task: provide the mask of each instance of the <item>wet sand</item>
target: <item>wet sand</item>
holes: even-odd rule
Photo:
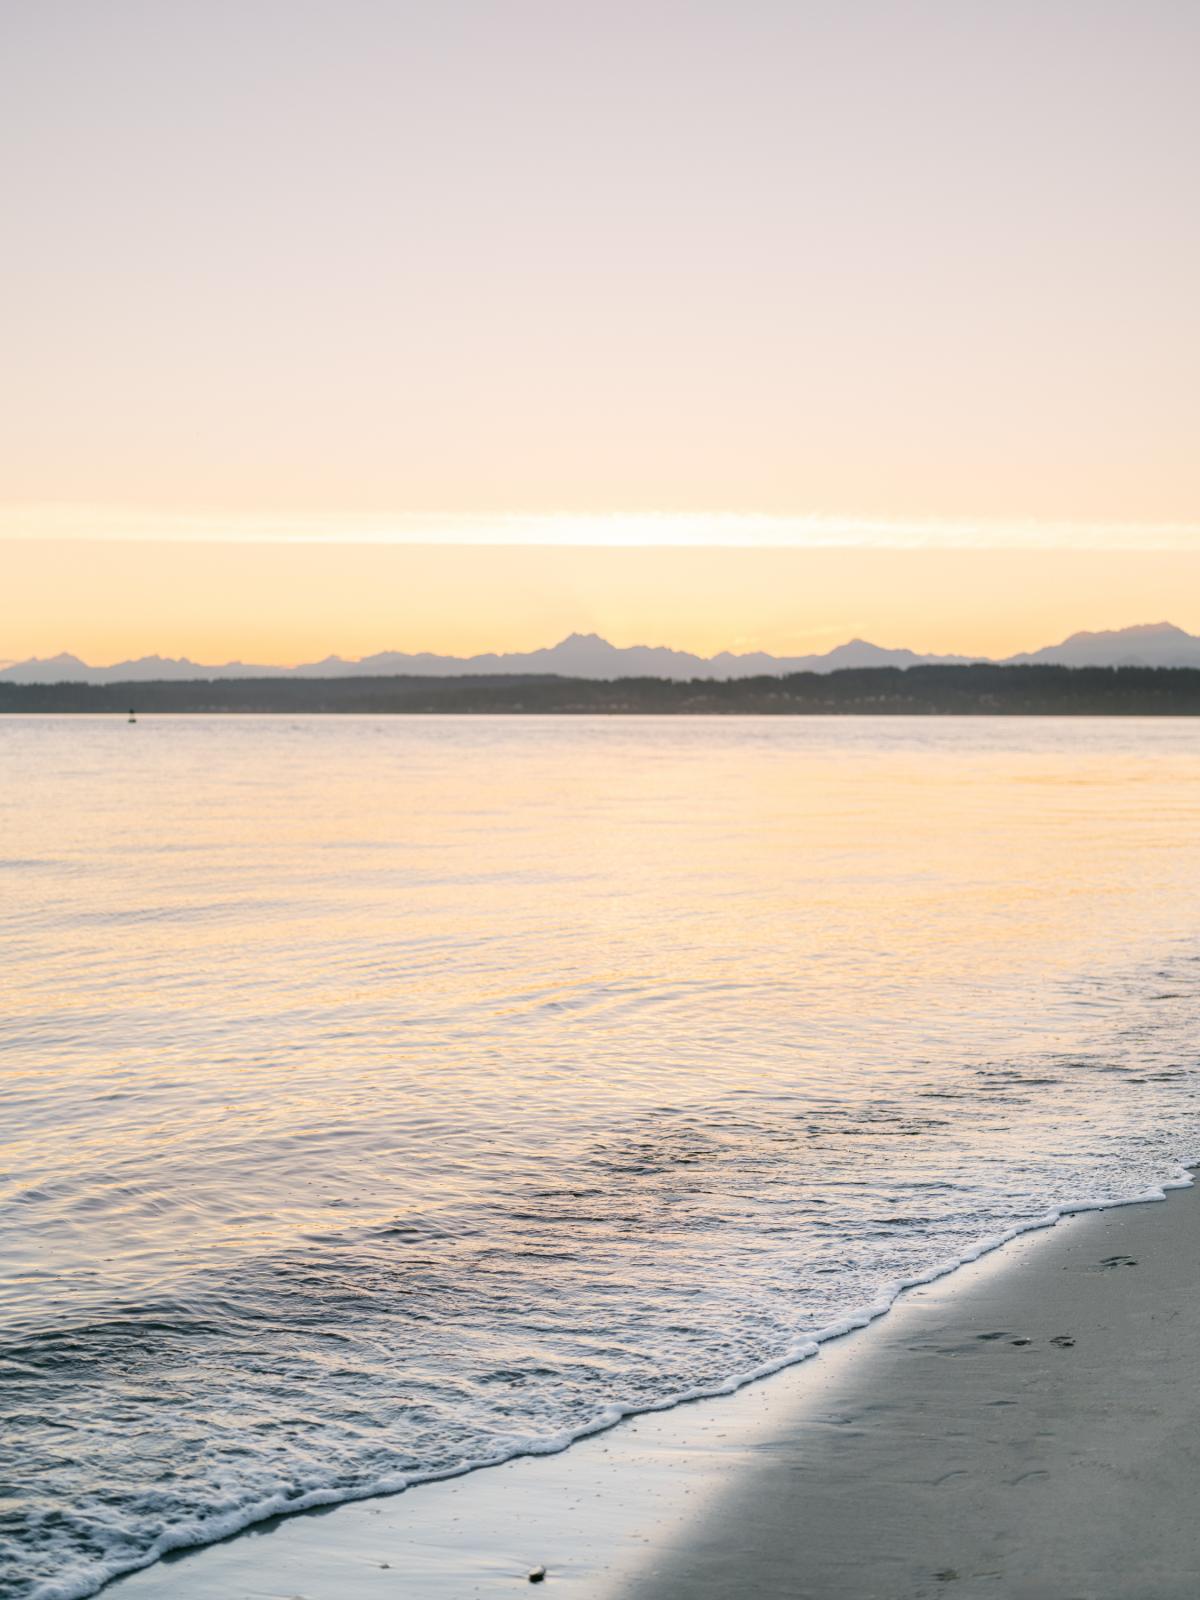
[[[1195,1600],[1200,1584],[1200,1188],[1149,1204],[1078,1215],[904,1297],[892,1313],[800,1366],[727,1398],[634,1420],[556,1456],[523,1460],[395,1497],[287,1519],[130,1576],[105,1591],[117,1600],[206,1600],[275,1597],[333,1600],[399,1595],[431,1600],[512,1594],[544,1565],[546,1586],[589,1600],[900,1600],[1010,1597],[1031,1600]]]
[[[1175,1192],[1165,1204],[1121,1208],[1070,1219],[1004,1270],[961,1285],[950,1279],[878,1325],[867,1362],[827,1386],[821,1403],[762,1443],[759,1463],[692,1531],[691,1537],[626,1591],[632,1597],[875,1597],[1019,1596],[1024,1600],[1167,1600],[1200,1592],[1200,1189]]]

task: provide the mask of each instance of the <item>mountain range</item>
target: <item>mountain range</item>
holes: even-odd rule
[[[849,668],[906,667],[918,664],[964,664],[992,659],[981,656],[925,655],[904,648],[890,649],[856,638],[823,653],[780,658],[764,652],[736,653],[725,651],[708,658],[666,647],[641,646],[617,647],[595,634],[572,634],[552,647],[525,652],[460,657],[387,651],[350,661],[336,656],[292,668],[232,662],[214,666],[155,655],[95,668],[71,653],[17,662],[0,669],[0,681],[20,683],[104,683],[268,677],[316,678],[407,675],[416,676],[553,674],[566,677],[602,680],[626,677],[651,677],[680,680],[724,679],[803,672],[827,673]],[[1009,657],[993,664],[1018,665],[1200,667],[1200,638],[1164,621],[1102,632],[1077,632],[1055,645]]]

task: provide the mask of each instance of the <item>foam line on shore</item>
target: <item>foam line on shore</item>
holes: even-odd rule
[[[399,1494],[418,1487],[459,1478],[524,1457],[560,1455],[578,1441],[607,1431],[628,1419],[668,1411],[687,1404],[724,1397],[818,1355],[823,1345],[866,1327],[886,1315],[906,1292],[938,1281],[1025,1235],[1050,1228],[1071,1215],[1166,1201],[1168,1191],[1192,1187],[1196,1178],[1182,1164],[1176,1174],[1133,1196],[1072,1201],[975,1244],[950,1261],[897,1282],[893,1288],[858,1312],[826,1325],[776,1357],[715,1384],[700,1386],[645,1404],[607,1407],[582,1427],[547,1437],[521,1440],[509,1449],[440,1470],[385,1476],[355,1488],[317,1487],[294,1494],[278,1493],[214,1516],[182,1523],[164,1531],[154,1545],[130,1558],[116,1555],[106,1569],[52,1580],[33,1589],[30,1600],[85,1600],[118,1578],[150,1567],[167,1554],[212,1545],[276,1517]]]

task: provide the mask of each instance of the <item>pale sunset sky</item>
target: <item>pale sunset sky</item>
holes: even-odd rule
[[[0,197],[5,221],[0,309],[0,660],[69,649],[99,663],[146,653],[287,662],[391,648],[464,652],[545,645],[573,629],[700,650],[826,648],[853,634],[924,650],[1015,652],[1073,630],[1169,619],[1200,633],[1200,209],[1195,200],[1200,9],[1192,0],[686,0],[9,0],[0,10]]]

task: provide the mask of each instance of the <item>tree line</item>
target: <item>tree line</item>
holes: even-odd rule
[[[1200,668],[1073,668],[979,665],[857,669],[723,680],[636,678],[589,680],[549,675],[399,676],[324,678],[236,678],[215,680],[126,682],[97,685],[0,683],[0,713],[151,713],[356,714],[608,714],[1195,715],[1200,714]]]

